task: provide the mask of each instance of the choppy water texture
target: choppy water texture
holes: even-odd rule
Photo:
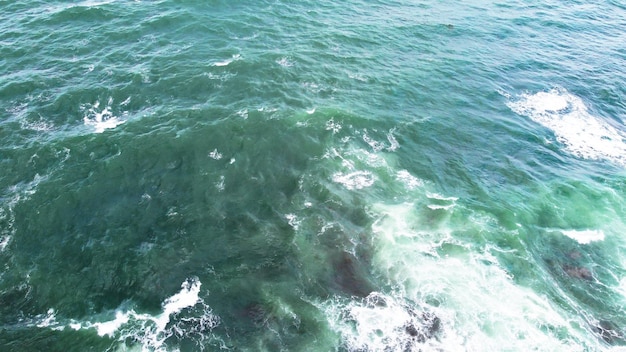
[[[193,351],[202,350],[265,351],[576,351],[625,350],[626,338],[626,7],[619,1],[384,1],[16,1],[0,1],[0,351]]]

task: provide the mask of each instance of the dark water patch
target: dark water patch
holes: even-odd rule
[[[348,253],[342,252],[333,261],[333,265],[334,273],[332,282],[333,286],[337,287],[339,292],[358,297],[367,297],[374,289],[373,285],[366,279],[369,276],[365,270],[361,266],[355,257]]]
[[[305,137],[312,130],[289,127],[278,121],[249,121],[249,125],[232,122],[222,123],[220,127],[196,125],[177,136],[167,129],[141,135],[100,135],[74,138],[64,143],[71,152],[61,174],[39,185],[31,198],[15,206],[15,233],[9,248],[24,276],[28,272],[33,297],[41,311],[53,306],[60,316],[77,317],[117,308],[124,300],[131,300],[148,310],[157,310],[164,293],[175,291],[181,276],[193,272],[204,272],[210,267],[220,273],[239,268],[250,275],[270,278],[287,270],[285,260],[291,256],[293,231],[285,219],[286,208],[298,192],[299,178],[314,157],[319,157],[324,152],[318,140]],[[337,264],[342,284],[349,291],[356,286],[356,266],[340,260]],[[257,135],[261,132],[275,131],[275,136]],[[45,285],[49,281],[57,282],[54,286]],[[354,220],[364,226],[363,220]]]
[[[594,331],[602,340],[611,345],[617,345],[622,346],[626,345],[626,342],[623,330],[619,329],[613,322],[605,320],[600,320],[595,324],[591,326]]]
[[[115,345],[112,340],[98,336],[94,331],[74,331],[70,329],[59,331],[38,328],[36,327],[11,329],[3,326],[0,330],[0,345],[4,351],[10,352],[27,351],[87,351],[101,351],[110,350]]]

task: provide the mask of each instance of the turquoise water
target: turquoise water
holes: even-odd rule
[[[0,351],[280,351],[616,351],[626,349],[626,8],[618,1],[466,2],[416,1],[119,1],[0,1]]]

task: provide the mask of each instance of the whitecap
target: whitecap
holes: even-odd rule
[[[388,142],[389,140],[390,145],[387,149],[387,150],[392,151],[394,151],[400,147],[400,145],[394,135],[395,129],[393,129],[388,132],[387,136]]]
[[[241,56],[240,54],[235,54],[229,59],[212,63],[212,67],[213,66],[221,67],[226,66],[235,61],[239,60]]]
[[[99,111],[100,102],[98,101],[90,107],[83,107],[86,111],[85,115],[83,118],[84,123],[86,126],[90,126],[94,128],[96,133],[101,133],[108,129],[111,129],[125,122],[118,117],[113,115],[111,107],[113,100],[110,98],[105,108]]]
[[[39,321],[36,325],[36,326],[40,328],[47,327],[55,328],[56,322],[56,316],[54,310],[55,309],[49,309],[45,315],[41,315],[37,317]]]
[[[182,283],[180,292],[166,299],[163,305],[163,313],[156,319],[157,323],[157,328],[162,331],[170,320],[170,316],[181,311],[185,308],[191,307],[197,304],[200,300],[199,295],[201,283],[198,279],[190,279]]]
[[[457,201],[458,199],[458,197],[448,196],[444,196],[438,193],[432,192],[426,192],[426,194],[427,198],[439,200],[444,201]]]
[[[243,109],[238,111],[237,112],[236,114],[244,119],[244,120],[248,118],[249,114],[248,116],[248,111],[247,109]]]
[[[440,319],[430,311],[425,311],[411,302],[399,297],[379,292],[373,292],[364,299],[347,301],[337,298],[324,302],[316,303],[324,312],[332,329],[340,333],[345,348],[350,351],[404,351],[418,350],[418,347],[435,347],[438,343],[437,338],[441,333]]]
[[[356,171],[351,173],[345,174],[340,172],[336,173],[332,176],[332,180],[337,183],[341,184],[350,190],[356,190],[365,188],[370,186],[374,184],[375,178],[371,172],[367,171]]]
[[[291,214],[286,214],[285,217],[288,221],[289,225],[295,230],[297,231],[301,222],[295,214],[293,214],[289,213]]]
[[[182,285],[179,292],[165,299],[162,304],[162,312],[156,316],[137,313],[134,309],[126,310],[117,310],[114,319],[107,321],[93,323],[89,322],[78,322],[72,321],[68,326],[73,329],[96,329],[99,336],[107,336],[115,338],[122,343],[128,339],[140,342],[143,350],[160,351],[164,350],[164,344],[166,339],[175,334],[180,335],[200,335],[195,337],[205,338],[205,334],[221,323],[219,317],[213,313],[211,308],[199,297],[201,282],[196,278],[186,280]],[[172,322],[173,318],[177,317],[185,311],[194,309],[186,317]]]
[[[334,119],[331,119],[326,122],[326,130],[332,131],[334,135],[335,134],[337,133],[342,129],[342,125],[341,124],[334,121]]]
[[[338,304],[333,301],[323,303],[321,307],[327,314],[330,326],[342,336],[342,340],[350,342],[349,350],[385,350],[382,344],[386,343],[395,347],[390,350],[403,350],[394,346],[406,346],[409,331],[404,328],[409,318],[406,307],[421,308],[413,311],[433,312],[440,320],[441,334],[434,338],[423,340],[411,350],[532,350],[583,350],[601,344],[583,330],[576,327],[586,325],[583,319],[566,311],[546,297],[516,282],[487,247],[480,250],[471,242],[466,242],[457,234],[472,228],[471,232],[484,230],[482,223],[468,219],[459,223],[451,221],[435,224],[425,222],[418,203],[376,204],[370,210],[379,217],[372,226],[374,249],[372,264],[386,280],[390,291],[385,292],[385,306],[365,307],[357,301]],[[563,332],[571,337],[565,340],[553,331]],[[346,311],[347,306],[348,314],[335,314],[336,310]],[[430,194],[449,200],[456,198]]]
[[[427,207],[432,210],[448,210],[454,207],[455,205],[456,204],[442,205],[428,204]]]
[[[0,237],[0,252],[4,251],[5,249],[8,245],[11,239],[11,236],[7,235],[5,235]]]
[[[365,131],[362,136],[363,141],[367,143],[372,149],[374,152],[378,152],[384,149],[385,148],[385,144],[370,137],[368,135]]]
[[[213,150],[213,151],[209,153],[209,157],[215,160],[219,160],[222,159],[223,155],[216,149]]]
[[[348,73],[348,77],[355,80],[366,83],[369,80],[364,75],[356,73]]]
[[[55,126],[52,122],[46,121],[40,118],[38,121],[29,121],[25,119],[20,120],[20,124],[22,129],[27,129],[35,131],[45,132],[53,130]]]
[[[604,240],[605,236],[604,232],[600,230],[565,230],[561,232],[566,236],[575,240],[581,244],[588,244],[594,241],[600,241]]]
[[[564,89],[557,88],[544,92],[540,92],[533,94],[523,94],[515,100],[508,101],[507,105],[516,113],[530,118],[534,121],[553,131],[558,141],[564,145],[566,151],[580,158],[596,160],[606,160],[626,166],[626,134],[603,119],[591,114],[581,98],[570,93]]]
[[[414,189],[423,185],[423,182],[411,174],[406,170],[401,170],[396,173],[396,179],[397,179],[401,182],[409,189]]]
[[[294,66],[293,62],[290,61],[289,58],[285,57],[283,57],[278,60],[275,62],[279,65],[283,67],[290,67]]]
[[[95,328],[99,336],[113,336],[118,329],[129,321],[131,313],[118,311],[117,310],[115,319],[107,322],[94,323],[91,327]],[[81,326],[79,323],[77,326]]]
[[[219,180],[215,185],[216,189],[221,192],[225,190],[225,177],[224,175],[220,175]]]

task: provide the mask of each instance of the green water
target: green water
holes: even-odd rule
[[[217,351],[593,351],[626,349],[626,31],[626,7],[616,1],[523,3],[380,1],[317,2],[287,1],[0,1],[0,351]]]

